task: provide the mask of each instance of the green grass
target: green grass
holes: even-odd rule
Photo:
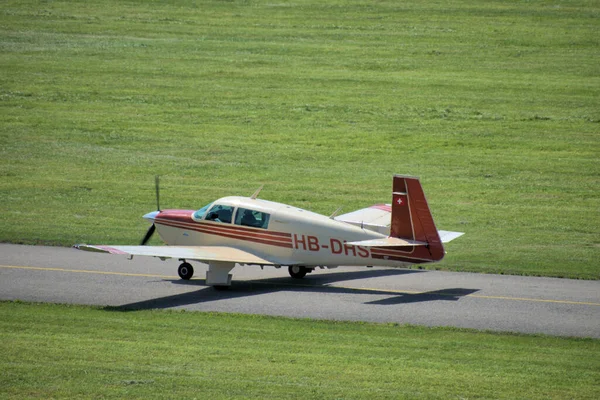
[[[76,242],[138,244],[147,226],[140,216],[154,209],[153,176],[162,175],[162,207],[197,208],[225,194],[248,195],[264,183],[263,197],[328,214],[342,204],[347,211],[390,200],[393,172],[420,176],[439,228],[466,232],[465,236],[447,246],[448,258],[433,267],[442,269],[600,279],[600,162],[600,63],[600,6],[594,1],[549,2],[545,1],[293,1],[3,1],[0,7],[0,230],[0,242],[70,245]]]
[[[408,398],[445,399],[596,399],[600,391],[600,342],[596,340],[476,332],[471,330],[357,323],[320,322],[307,320],[211,313],[148,311],[125,312],[87,307],[0,302],[0,397],[8,399],[41,398],[184,398],[361,399]]]

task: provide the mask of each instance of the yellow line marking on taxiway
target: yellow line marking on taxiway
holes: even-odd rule
[[[547,299],[541,299],[501,296],[495,296],[471,294],[463,295],[459,293],[445,292],[418,291],[404,290],[365,288],[328,285],[292,284],[287,284],[261,281],[261,279],[256,281],[246,281],[252,283],[257,283],[282,286],[294,286],[318,288],[323,286],[333,288],[353,290],[360,291],[360,290],[386,294],[394,293],[396,294],[425,295],[429,294],[434,295],[453,297],[469,297],[487,299],[536,302],[562,304],[585,305],[600,306],[600,303]],[[0,265],[0,268],[13,269],[19,269],[78,273],[140,277],[148,277],[174,279],[180,278],[177,276],[116,272],[85,270],[81,270],[58,268],[20,266]]]
[[[18,266],[0,265],[0,268],[21,269],[31,270],[50,271],[62,272],[83,273],[93,274],[125,276],[142,277],[169,278],[180,278],[176,276],[172,276],[151,274],[126,273],[120,272],[99,271],[91,270],[81,270],[58,268],[38,267],[22,266]]]

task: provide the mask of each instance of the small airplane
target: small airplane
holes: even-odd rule
[[[464,234],[460,232],[437,231],[419,179],[415,177],[395,175],[393,179],[392,203],[375,205],[342,215],[336,216],[338,210],[329,217],[285,204],[259,199],[260,188],[250,197],[229,196],[218,199],[197,210],[160,210],[158,176],[156,180],[157,210],[144,215],[152,224],[139,246],[93,245],[80,244],[73,247],[81,250],[133,256],[151,256],[163,259],[180,259],[178,274],[185,281],[192,278],[194,270],[189,261],[207,262],[206,285],[218,287],[231,286],[232,270],[237,264],[281,267],[287,266],[291,277],[300,279],[317,268],[335,268],[339,266],[377,266],[397,268],[440,261],[445,255],[443,244]],[[145,246],[156,229],[167,246]]]

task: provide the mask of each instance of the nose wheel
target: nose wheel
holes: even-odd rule
[[[178,274],[182,280],[187,280],[191,279],[194,273],[194,271],[192,265],[186,262],[183,262],[178,268]]]

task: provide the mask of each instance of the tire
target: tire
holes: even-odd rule
[[[291,277],[296,279],[300,279],[304,278],[309,271],[307,267],[301,266],[290,266],[288,269],[289,273]]]
[[[186,280],[187,280],[191,279],[194,273],[194,271],[192,265],[186,262],[185,262],[180,265],[178,269],[178,273],[181,279]]]

